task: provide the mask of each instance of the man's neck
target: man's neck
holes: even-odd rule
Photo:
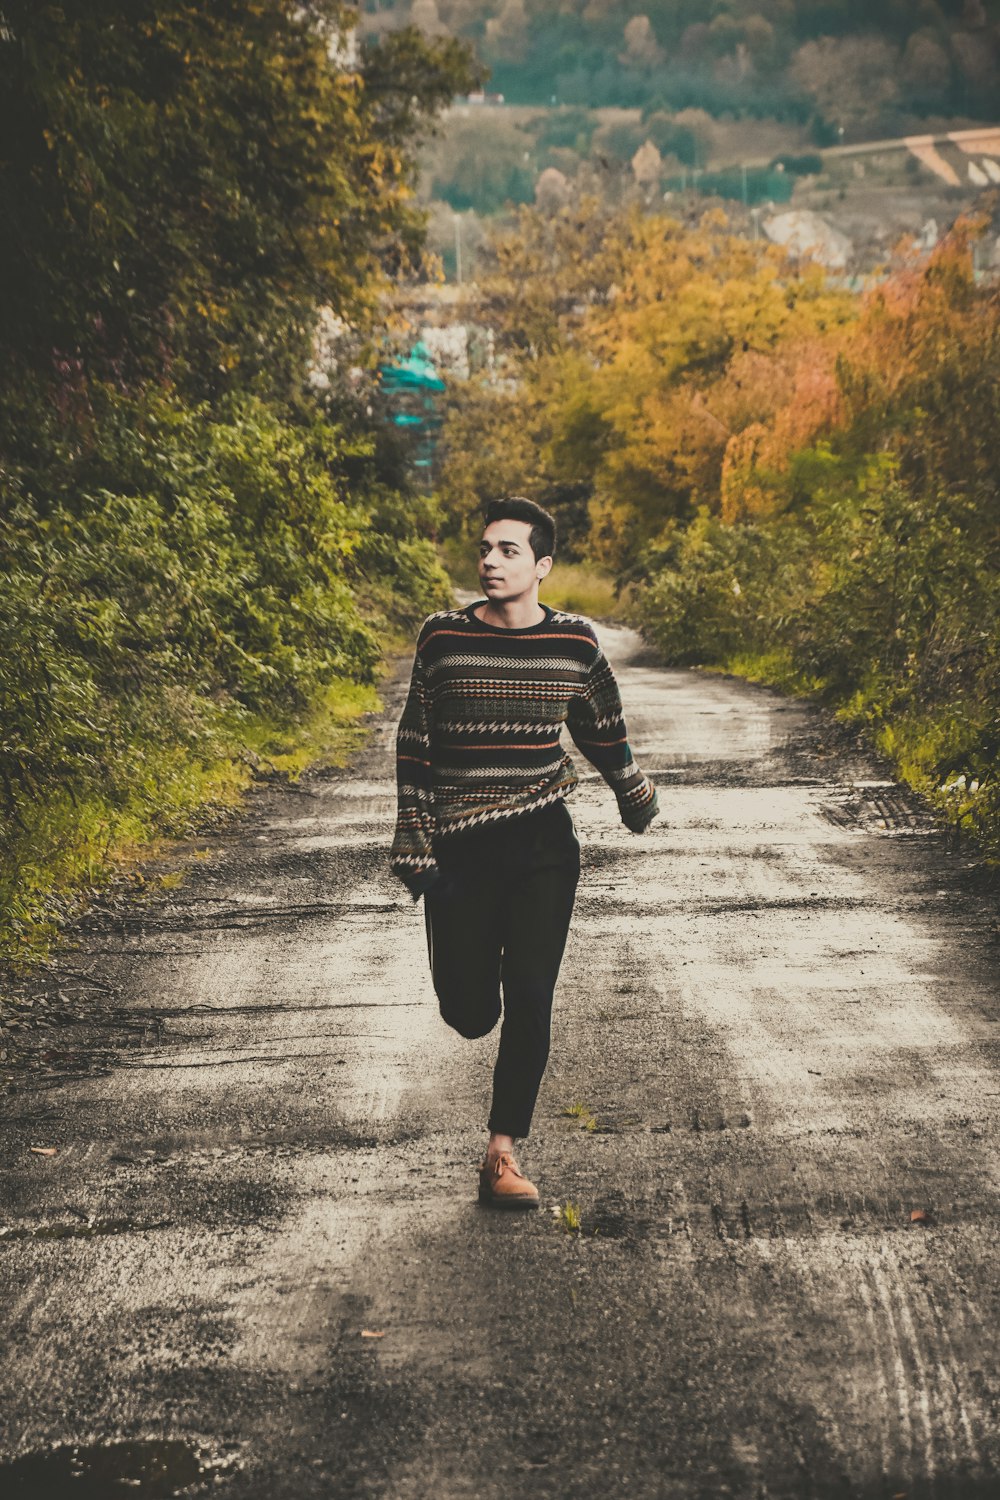
[[[505,603],[496,604],[489,600],[475,612],[477,618],[484,623],[500,628],[509,629],[527,628],[542,623],[546,617],[544,608],[540,604],[536,595],[532,598],[511,600]]]

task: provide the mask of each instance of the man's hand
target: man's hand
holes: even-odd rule
[[[417,871],[407,872],[400,876],[409,890],[414,903],[418,902],[421,896],[438,885],[443,880],[443,873],[437,864]]]
[[[649,804],[641,810],[642,822],[623,819],[624,824],[632,832],[638,834],[645,833],[654,819],[660,815],[658,806],[654,803],[650,812]]]

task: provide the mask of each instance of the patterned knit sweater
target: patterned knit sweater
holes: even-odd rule
[[[565,798],[578,782],[573,763],[560,744],[560,729],[565,723],[578,749],[599,770],[615,794],[624,824],[639,833],[659,812],[656,789],[632,759],[617,683],[589,619],[545,607],[545,620],[534,626],[512,630],[483,623],[473,614],[486,600],[427,616],[419,632],[409,692],[397,733],[398,816],[389,863],[416,899],[440,878],[433,842],[470,828],[515,816]]]

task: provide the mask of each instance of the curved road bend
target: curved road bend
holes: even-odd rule
[[[402,662],[367,752],[349,770],[261,791],[237,826],[202,840],[180,886],[118,916],[84,922],[72,964],[113,986],[114,1004],[165,1018],[161,1041],[120,1051],[105,1075],[72,1078],[9,1098],[0,1249],[3,1459],[55,1451],[55,1458],[0,1469],[36,1498],[78,1491],[51,1485],[69,1442],[104,1445],[78,1461],[147,1476],[142,1487],[85,1492],[169,1494],[194,1477],[224,1496],[503,1500],[543,1497],[979,1497],[998,1493],[998,1027],[995,898],[878,770],[824,744],[824,721],[810,710],[740,682],[654,666],[631,631],[601,627],[620,681],[637,758],[661,782],[664,816],[644,838],[625,831],[603,782],[587,773],[571,805],[584,848],[584,873],[557,998],[552,1060],[522,1161],[543,1191],[539,1214],[497,1217],[474,1202],[493,1042],[464,1043],[436,1018],[421,916],[384,864],[394,811],[393,740],[410,667]]]

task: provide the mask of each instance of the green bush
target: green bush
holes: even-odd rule
[[[870,730],[875,744],[893,759],[901,774],[954,820],[977,831],[987,849],[1000,854],[1000,584],[989,513],[970,496],[943,490],[922,497],[898,478],[893,463],[883,458],[812,498],[809,505],[767,522],[726,525],[705,510],[657,556],[647,560],[649,580],[636,597],[637,620],[671,663],[720,666],[785,688],[817,692],[846,719]]]
[[[0,777],[9,812],[50,782],[64,785],[110,775],[135,712],[194,730],[221,700],[260,712],[301,710],[321,686],[340,676],[371,683],[382,654],[376,629],[387,609],[413,619],[441,595],[442,578],[429,543],[420,538],[397,497],[348,492],[343,468],[361,444],[319,417],[299,427],[255,396],[239,398],[227,415],[178,408],[159,397],[130,401],[105,388],[95,393],[95,428],[103,439],[100,452],[77,454],[58,446],[43,469],[19,472],[13,500],[0,520],[7,583],[0,597],[0,699],[5,734],[0,745]],[[367,587],[372,607],[366,619],[358,602]],[[189,707],[178,720],[179,696]]]
[[[803,546],[788,547],[789,538],[780,531],[750,524],[726,525],[704,508],[688,526],[678,530],[669,548],[652,560],[651,578],[638,594],[638,616],[644,630],[661,649],[667,661],[674,664],[721,664],[738,651],[771,649],[790,627],[790,600],[801,595],[808,565]]]
[[[370,366],[385,287],[421,265],[422,215],[415,197],[416,148],[442,107],[485,77],[466,46],[407,27],[364,45],[349,65],[330,48],[346,17],[339,1],[236,0],[194,8],[184,0],[66,0],[56,6],[9,0],[0,23],[0,203],[7,232],[0,243],[5,316],[0,323],[0,954],[19,952],[62,898],[103,878],[117,854],[187,825],[218,798],[232,803],[261,760],[290,772],[344,742],[347,722],[373,707],[380,664],[419,617],[450,595],[429,540],[435,514],[417,498],[370,384],[347,371]],[[340,325],[336,366],[321,395],[311,380],[319,308]]]
[[[89,427],[66,438],[53,425],[33,467],[24,461],[8,476],[0,517],[4,583],[0,598],[0,884],[6,912],[27,911],[25,880],[41,892],[60,864],[60,849],[72,841],[70,808],[77,808],[76,837],[86,843],[88,821],[114,841],[116,829],[168,827],[173,812],[166,789],[191,766],[241,752],[240,726],[306,716],[323,691],[343,681],[373,684],[387,643],[450,595],[426,531],[434,522],[431,508],[357,477],[371,457],[369,438],[350,435],[316,413],[298,419],[257,397],[234,398],[225,410],[187,409],[156,393],[134,398],[94,384]]]

